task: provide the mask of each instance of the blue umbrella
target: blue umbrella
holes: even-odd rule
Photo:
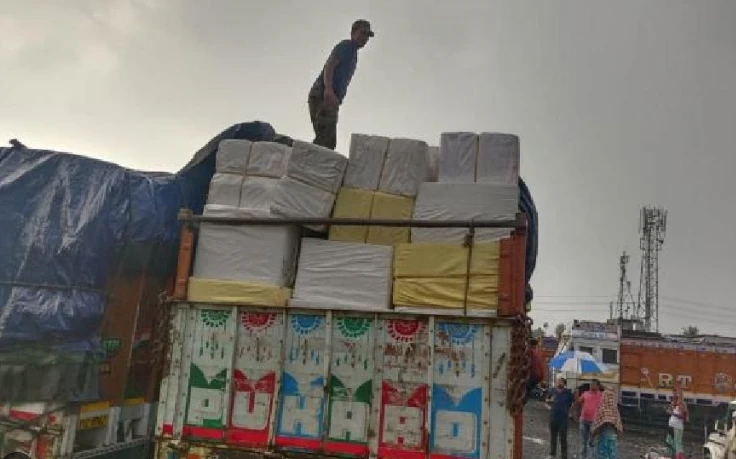
[[[556,356],[550,361],[549,366],[558,371],[565,372],[569,372],[581,374],[588,373],[604,373],[606,370],[606,366],[596,360],[593,356],[588,353],[579,351],[567,351]]]

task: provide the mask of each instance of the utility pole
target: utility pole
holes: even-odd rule
[[[640,215],[640,248],[642,252],[639,295],[636,311],[637,318],[643,319],[645,331],[659,332],[658,287],[658,256],[663,244],[666,232],[667,212],[664,208],[642,207]]]

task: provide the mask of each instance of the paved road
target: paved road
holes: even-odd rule
[[[525,411],[524,452],[524,459],[545,459],[549,451],[548,411],[544,405],[538,402],[529,402]],[[662,431],[657,431],[646,434],[641,427],[628,429],[624,425],[625,433],[619,441],[619,459],[637,459],[650,448],[663,445],[666,432]],[[568,459],[580,458],[580,440],[578,428],[578,424],[571,422],[568,433],[569,453]],[[687,458],[698,459],[702,457],[701,451],[702,439],[696,438],[689,438],[686,445]]]

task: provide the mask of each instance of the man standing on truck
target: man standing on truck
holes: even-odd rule
[[[556,458],[557,447],[558,439],[560,444],[562,459],[567,459],[568,447],[567,438],[568,424],[568,420],[570,413],[570,409],[574,401],[574,396],[571,390],[566,387],[567,382],[565,378],[559,376],[555,389],[554,388],[546,402],[551,409],[550,416],[550,432],[551,436],[550,453],[550,458]]]
[[[600,383],[598,379],[593,379],[590,384],[590,388],[579,396],[576,401],[576,405],[579,405],[581,409],[580,419],[581,459],[588,459],[589,446],[591,446],[591,427],[595,419],[599,407],[601,403],[602,395]]]
[[[343,101],[355,70],[357,66],[358,50],[364,47],[374,35],[369,22],[363,19],[359,19],[353,23],[351,30],[351,37],[338,43],[333,49],[324,66],[309,92],[308,101],[311,122],[315,133],[315,139],[312,143],[334,150],[336,146],[337,125],[339,108]]]

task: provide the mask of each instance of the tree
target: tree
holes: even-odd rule
[[[532,333],[533,338],[540,340],[544,338],[546,334],[544,329],[541,327],[537,327]]]
[[[699,336],[700,332],[698,327],[693,325],[689,325],[689,326],[682,328],[682,332],[683,336],[688,337],[694,337]]]
[[[560,323],[556,325],[555,330],[555,336],[559,339],[562,335],[565,332],[566,328],[565,324],[561,323]]]

